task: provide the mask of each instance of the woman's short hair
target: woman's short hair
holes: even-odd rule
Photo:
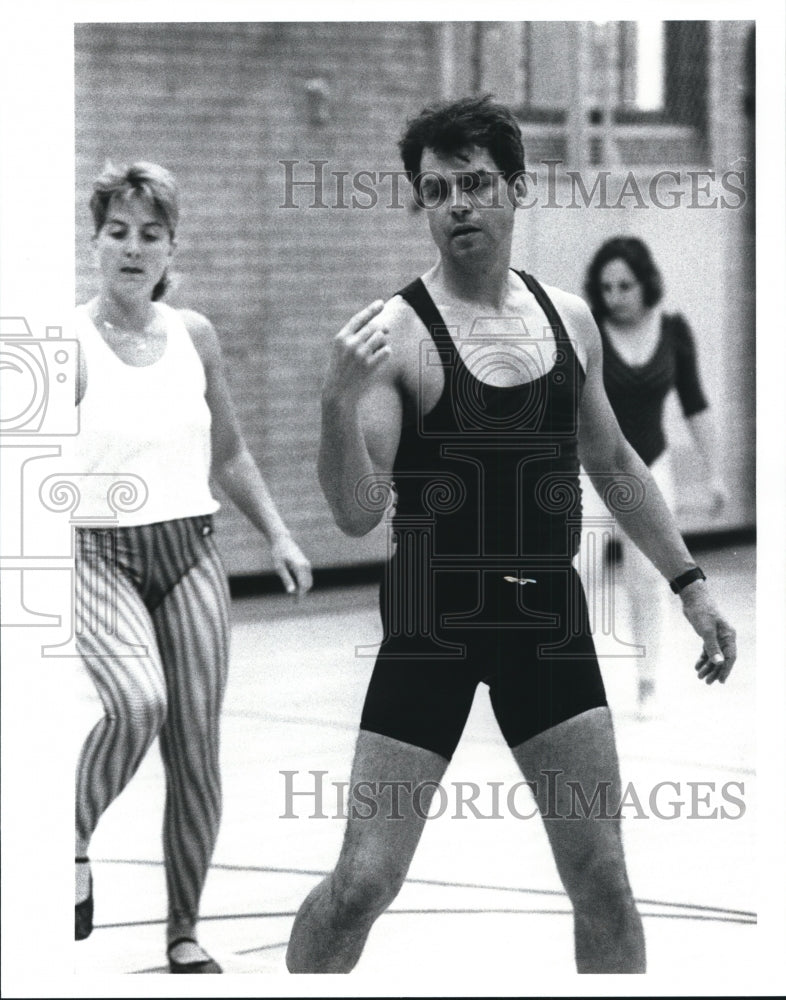
[[[648,307],[656,305],[663,297],[663,284],[661,274],[646,244],[637,237],[619,236],[606,241],[598,250],[589,266],[585,283],[585,293],[594,316],[599,320],[606,316],[607,312],[600,286],[600,275],[605,266],[614,260],[621,260],[626,263],[642,287],[643,293],[643,304]]]
[[[94,182],[89,204],[93,219],[95,234],[99,233],[106,221],[112,200],[118,197],[125,198],[135,194],[146,199],[167,227],[170,239],[174,239],[179,217],[179,201],[177,185],[174,176],[162,166],[149,162],[140,161],[129,165],[116,165],[108,161],[103,170]],[[152,297],[155,301],[162,297],[169,283],[165,273],[153,290]]]
[[[524,150],[519,125],[511,111],[504,105],[495,102],[487,96],[467,98],[426,108],[408,122],[399,144],[404,167],[411,181],[416,185],[424,149],[429,148],[441,155],[453,155],[473,145],[487,149],[504,178],[509,182],[525,170]]]

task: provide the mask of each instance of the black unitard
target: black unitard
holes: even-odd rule
[[[477,379],[464,364],[442,319],[420,278],[400,292],[429,332],[421,351],[421,376],[429,365],[441,366],[445,385],[436,407],[404,426],[393,470],[397,499],[393,528],[396,547],[380,591],[384,636],[366,698],[360,727],[451,757],[462,733],[478,682],[488,683],[493,708],[507,743],[512,747],[560,722],[607,702],[588,625],[583,589],[571,562],[579,543],[581,511],[577,450],[578,406],[585,375],[553,305],[534,278],[520,274],[547,317],[553,335],[545,340],[522,331],[492,357],[483,357],[489,369],[514,366],[520,384],[502,388]]]

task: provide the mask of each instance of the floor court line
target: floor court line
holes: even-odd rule
[[[461,907],[445,908],[412,908],[402,909],[390,907],[381,916],[430,915],[552,915],[572,916],[573,912],[572,908],[514,908],[510,907],[484,908]],[[641,918],[686,920],[691,921],[711,921],[720,923],[757,924],[757,919],[688,913],[664,913],[640,911]],[[280,918],[295,918],[296,910],[285,912],[262,913],[256,912],[200,916],[200,923],[222,921],[267,919]],[[107,930],[147,926],[164,925],[166,921],[162,919],[113,924],[96,925],[95,930]],[[274,946],[266,944],[265,948]],[[255,951],[261,949],[249,949]]]
[[[561,890],[522,887],[416,878],[407,878],[404,884],[447,888],[480,890],[566,898],[566,893]],[[637,904],[703,912],[726,918],[747,918],[741,922],[755,922],[757,914],[752,911],[698,904],[638,897],[634,897]],[[212,870],[245,873],[277,874],[316,877],[324,877],[330,873],[326,871],[286,868],[271,866],[259,866],[218,863],[212,866]],[[204,915],[200,917],[200,921],[229,919],[275,917],[294,917],[295,911],[287,912]],[[161,861],[137,859],[94,859],[97,864],[137,865],[161,868]],[[162,923],[163,920],[148,920],[95,925],[105,929]],[[486,912],[478,909],[464,911],[447,909],[404,911],[395,908],[385,912]],[[526,910],[505,910],[495,909],[488,912],[541,912]],[[648,916],[669,916],[666,914],[653,914]],[[714,919],[710,915],[701,919]]]
[[[237,950],[236,954],[241,955],[252,954],[264,951],[268,951],[288,947],[288,940],[286,941],[273,943],[247,949],[241,949]]]

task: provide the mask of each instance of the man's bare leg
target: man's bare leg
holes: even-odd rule
[[[646,970],[645,944],[642,925],[628,881],[619,819],[597,818],[598,804],[591,810],[583,810],[576,790],[572,794],[569,782],[577,783],[589,803],[598,789],[607,786],[606,815],[613,815],[620,805],[621,782],[611,717],[608,708],[595,708],[539,734],[513,749],[514,756],[526,779],[536,783],[536,797],[562,882],[574,908],[575,955],[579,973],[640,973]]]
[[[287,968],[294,973],[348,973],[358,961],[373,923],[394,900],[404,881],[425,823],[425,817],[436,785],[444,774],[448,762],[436,753],[370,732],[360,731],[356,747],[348,801],[348,819],[342,850],[335,870],[311,891],[301,906],[295,919],[286,956]],[[372,807],[356,799],[352,792],[359,787],[362,797],[375,803],[376,813],[370,817]],[[384,782],[405,784],[396,786],[381,787]]]

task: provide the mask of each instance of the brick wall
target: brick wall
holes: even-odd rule
[[[312,191],[298,187],[293,200],[302,207],[285,209],[283,158],[302,161],[293,171],[297,180],[314,176],[309,159],[327,159],[324,203],[336,202],[330,171],[398,169],[397,141],[405,119],[437,95],[434,26],[418,23],[87,24],[76,27],[77,291],[80,302],[95,293],[87,203],[91,181],[106,159],[159,161],[175,172],[183,193],[176,265],[177,285],[166,301],[203,311],[220,331],[232,393],[245,436],[288,522],[316,566],[377,559],[385,552],[381,533],[349,543],[334,526],[318,486],[315,469],[319,427],[319,394],[329,340],[353,312],[376,297],[389,295],[428,266],[432,257],[423,219],[405,208],[387,209],[390,181],[380,186],[380,203],[373,210],[311,209]],[[219,535],[230,572],[253,573],[270,568],[265,545],[227,500],[219,516]],[[305,85],[313,77],[326,81],[328,121],[312,124]]]

